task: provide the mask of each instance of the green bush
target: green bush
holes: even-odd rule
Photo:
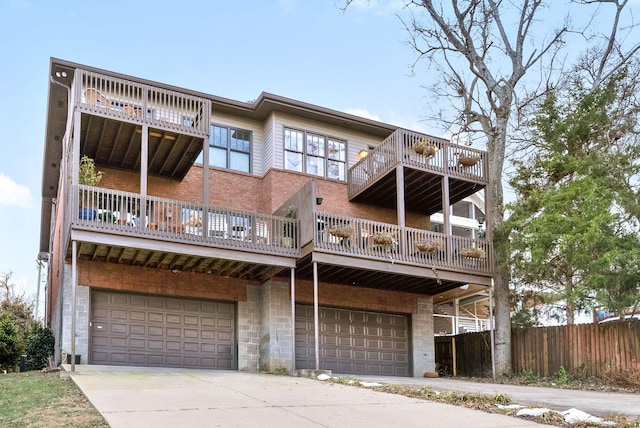
[[[49,328],[45,328],[38,324],[34,328],[31,334],[27,339],[26,347],[27,361],[27,370],[39,370],[47,366],[49,357],[53,355],[55,343],[55,339],[53,333]]]
[[[19,358],[22,352],[23,348],[20,338],[19,332],[15,322],[11,316],[4,314],[0,320],[0,367],[6,370],[18,364]]]

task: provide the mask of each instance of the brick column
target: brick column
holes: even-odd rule
[[[247,286],[246,291],[247,297],[246,301],[238,301],[238,331],[237,335],[238,345],[238,371],[258,372],[259,368],[261,324],[262,287],[256,286]]]
[[[417,300],[417,307],[416,312],[412,314],[412,333],[413,355],[413,377],[422,377],[426,371],[435,371],[435,355],[434,332],[433,302],[432,298],[421,298]]]
[[[291,320],[291,312],[290,289],[289,282],[269,281],[262,286],[262,298],[260,340],[260,371],[273,372],[278,369],[285,369],[291,373],[293,367],[292,346],[293,342]]]

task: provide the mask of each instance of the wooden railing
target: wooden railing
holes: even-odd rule
[[[322,213],[317,213],[317,232],[314,237],[314,249],[340,254],[388,261],[468,272],[487,274],[492,273],[493,255],[491,242],[484,239],[474,239],[383,223],[355,218]]]
[[[450,143],[448,141],[401,129],[393,133],[378,146],[370,151],[367,155],[348,170],[349,197],[353,196],[376,181],[399,164],[405,165],[431,172],[483,183],[488,183],[487,171],[488,161],[485,151]]]
[[[100,231],[121,233],[203,245],[290,256],[298,256],[300,251],[298,222],[294,219],[253,212],[214,207],[157,197],[80,185],[72,187],[69,209],[72,225]]]
[[[93,113],[137,123],[146,123],[151,126],[199,136],[203,136],[209,133],[211,105],[210,100],[174,91],[93,72],[79,70],[76,74],[73,99],[82,111]]]

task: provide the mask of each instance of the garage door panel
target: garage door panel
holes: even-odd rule
[[[130,348],[135,349],[146,349],[147,345],[147,341],[143,339],[130,339],[129,344]]]
[[[117,363],[125,363],[127,360],[127,354],[125,353],[111,352],[109,355],[109,360],[110,360]]]
[[[232,326],[231,321],[230,319],[226,319],[221,317],[222,318],[217,318],[217,327],[220,328],[226,328],[230,329]]]
[[[194,326],[198,326],[199,324],[199,317],[195,316],[193,316],[185,315],[183,319],[184,324],[187,325]]]
[[[164,306],[165,309],[170,311],[173,310],[178,311],[182,311],[183,306],[183,302],[181,300],[173,299],[168,299],[164,301],[165,305]]]
[[[109,341],[109,343],[110,347],[115,348],[124,348],[128,347],[128,340],[125,338],[112,337]]]
[[[147,365],[147,356],[144,354],[140,355],[136,354],[131,354],[130,353],[129,358],[130,363],[136,365],[143,366]]]
[[[164,328],[163,327],[153,326],[149,326],[148,329],[148,335],[151,336],[163,336],[164,332]]]
[[[199,333],[201,334],[201,338],[204,340],[214,341],[216,338],[216,332],[212,330],[203,330]]]
[[[130,325],[129,330],[131,335],[140,336],[146,336],[147,334],[147,329],[145,325],[135,324],[137,325]]]
[[[148,315],[148,321],[154,323],[164,323],[164,315],[163,313],[155,312],[149,312]]]
[[[120,294],[115,294],[110,296],[109,296],[111,300],[110,304],[117,305],[127,305],[130,298],[130,295]]]
[[[200,348],[199,343],[195,342],[185,342],[183,346],[184,346],[184,350],[187,352],[192,352],[196,353],[200,351]]]
[[[181,315],[173,314],[167,314],[166,317],[166,323],[169,324],[174,324],[181,325],[182,323],[182,319]]]
[[[92,328],[90,342],[91,364],[156,366],[222,369],[233,369],[236,364],[235,325],[235,304],[156,296],[140,295],[98,290],[92,290],[91,305]]]
[[[110,317],[111,319],[122,320],[126,320],[128,319],[128,315],[126,311],[122,310],[113,309],[111,312]]]
[[[215,327],[216,323],[215,318],[202,316],[200,319],[200,322],[202,327]]]
[[[165,350],[173,352],[182,350],[182,342],[176,341],[166,341],[165,344]]]
[[[127,295],[129,302],[130,305],[136,307],[134,306],[146,307],[148,299],[147,297],[148,296],[131,294],[132,295]]]
[[[141,311],[131,311],[130,314],[130,320],[133,321],[146,321],[146,313]]]
[[[168,327],[167,329],[166,327],[166,331],[165,335],[168,337],[182,337],[182,329],[178,328]]]
[[[320,368],[344,374],[384,374],[398,376],[408,376],[410,365],[408,335],[408,316],[332,308],[320,308]],[[295,335],[296,349],[296,367],[301,369],[308,368],[315,368],[315,328],[313,306],[296,305]]]
[[[157,366],[165,366],[165,360],[164,355],[160,354],[150,354],[152,355],[148,355],[148,357],[147,361],[148,365]]]
[[[232,338],[233,333],[231,331],[227,332],[223,331],[218,331],[217,334],[217,339],[220,341],[230,341]]]
[[[199,337],[199,331],[194,329],[192,329],[188,328],[190,329],[185,329],[183,330],[184,338],[189,339],[198,339]]]
[[[126,335],[128,332],[128,326],[127,324],[117,323],[111,323],[110,326],[109,331],[114,335],[118,335],[118,334],[122,335]]]

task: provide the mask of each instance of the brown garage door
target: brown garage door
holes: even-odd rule
[[[235,332],[235,315],[234,304],[228,303],[122,293],[99,290],[93,290],[91,296],[90,364],[200,368],[223,369],[236,369]]]
[[[362,374],[408,376],[410,371],[408,321],[407,316],[320,307],[319,311],[320,335],[320,369],[327,370],[340,374]],[[296,369],[315,369],[314,311],[312,306],[296,305]]]

